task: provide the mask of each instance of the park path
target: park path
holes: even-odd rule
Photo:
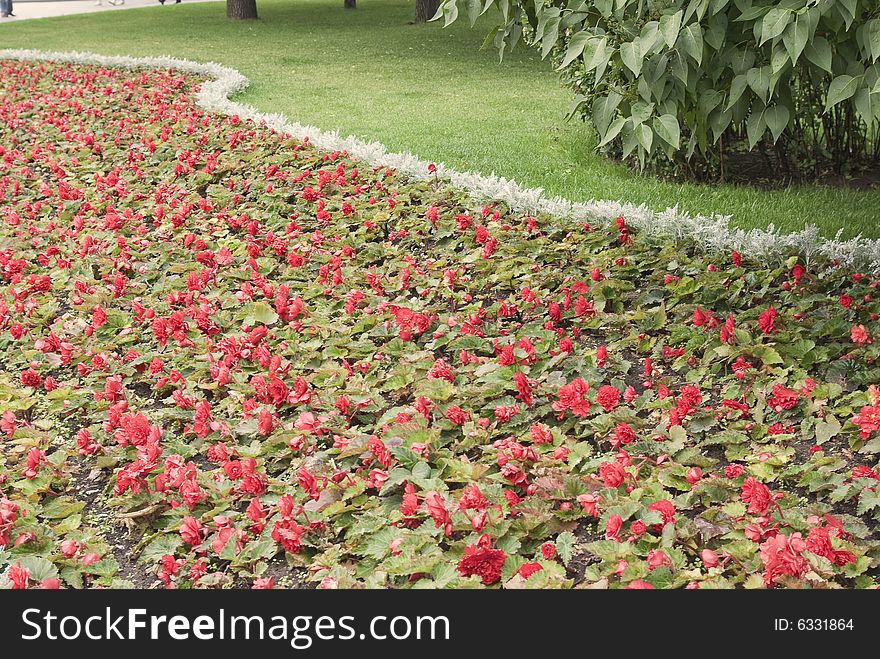
[[[108,0],[103,0],[101,5],[97,5],[96,0],[13,0],[13,17],[0,19],[0,24],[16,21],[38,18],[104,11],[115,11],[133,8],[153,6],[159,6],[158,0],[125,0],[125,4],[115,6],[110,4]],[[166,0],[165,10],[173,10],[174,0]],[[183,2],[207,2],[213,0],[183,0]]]

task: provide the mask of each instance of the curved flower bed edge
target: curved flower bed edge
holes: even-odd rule
[[[644,205],[636,205],[610,200],[575,202],[559,197],[545,197],[542,188],[525,188],[507,178],[473,172],[460,172],[441,163],[434,165],[409,152],[391,153],[380,142],[366,142],[353,136],[343,137],[338,133],[291,121],[283,114],[262,112],[250,105],[231,100],[231,96],[244,90],[250,81],[237,70],[212,62],[201,63],[169,56],[140,57],[116,56],[77,51],[57,52],[26,49],[0,49],[0,58],[51,61],[130,68],[167,68],[190,72],[207,77],[197,96],[197,104],[206,110],[253,120],[277,131],[301,139],[306,138],[317,147],[328,150],[344,150],[357,158],[374,165],[388,166],[417,179],[439,177],[480,200],[503,201],[513,210],[532,213],[542,212],[576,221],[609,221],[621,215],[627,217],[627,222],[647,233],[679,240],[689,237],[700,249],[714,253],[737,251],[763,263],[779,263],[794,253],[804,257],[807,263],[819,255],[847,269],[865,269],[880,273],[880,241],[859,237],[846,241],[840,240],[842,229],[833,240],[822,237],[816,225],[807,225],[801,232],[779,233],[772,224],[766,229],[741,230],[729,226],[731,216],[688,214],[673,206],[657,213]]]

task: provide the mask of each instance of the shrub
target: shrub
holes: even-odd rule
[[[576,91],[572,112],[590,121],[598,133],[598,146],[624,158],[636,158],[640,165],[672,163],[680,170],[699,168],[724,178],[725,157],[756,149],[793,177],[831,168],[838,173],[877,162],[880,154],[880,4],[875,0],[573,0],[488,0],[482,7],[477,0],[447,0],[441,9],[447,25],[458,17],[456,3],[467,6],[471,20],[494,4],[500,11],[503,23],[492,31],[502,54],[523,36],[546,57],[552,54],[566,83]]]

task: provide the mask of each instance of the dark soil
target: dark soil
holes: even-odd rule
[[[105,484],[99,475],[93,477],[85,460],[78,459],[77,468],[73,475],[74,479],[70,487],[70,495],[86,504],[82,512],[83,519],[95,532],[100,534],[111,549],[120,568],[114,578],[131,582],[138,589],[156,588],[162,586],[155,573],[147,570],[146,566],[138,564],[135,549],[140,539],[136,532],[127,528],[116,516],[115,512],[105,507],[102,501],[102,494]]]
[[[723,174],[717,166],[702,162],[693,162],[679,171],[657,171],[657,175],[666,180],[682,182],[721,183],[753,187],[765,190],[770,190],[804,186],[823,186],[861,191],[880,189],[880,162],[857,164],[853,164],[849,172],[839,173],[823,167],[813,172],[799,173],[790,171],[771,154],[766,156],[757,150],[749,151],[743,147],[725,153]]]

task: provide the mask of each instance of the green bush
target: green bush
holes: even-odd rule
[[[591,0],[446,0],[439,11],[448,24],[456,19],[459,5],[466,8],[471,20],[495,5],[503,21],[490,35],[502,54],[521,38],[541,50],[542,57],[553,56],[564,79],[576,92],[572,113],[591,121],[598,135],[598,146],[620,157],[657,166],[723,177],[725,165],[747,151],[763,154],[766,164],[797,178],[832,169],[842,174],[877,163],[880,147],[880,3],[875,0]]]

